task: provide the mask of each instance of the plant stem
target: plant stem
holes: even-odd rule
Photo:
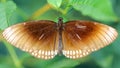
[[[28,19],[31,20],[37,18],[39,16],[40,16],[51,8],[52,7],[48,4],[44,5],[43,7],[38,9],[37,11],[32,14],[32,16]]]
[[[2,40],[6,47],[13,61],[15,66],[17,67],[15,68],[23,68],[23,67],[20,62],[17,56],[13,47],[4,40]]]
[[[2,39],[2,31],[0,29],[0,42]]]

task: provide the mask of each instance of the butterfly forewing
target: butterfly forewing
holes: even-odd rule
[[[66,57],[74,59],[86,56],[87,55],[94,51],[95,51],[105,46],[110,44],[112,41],[116,39],[117,35],[117,33],[115,29],[109,26],[101,24],[96,22],[84,21],[75,20],[73,21],[69,21],[64,24],[63,23],[62,18],[60,18],[57,25],[55,22],[47,20],[34,21],[22,23],[15,25],[12,26],[7,28],[3,33],[4,38],[9,42],[15,46],[23,50],[24,51],[28,52],[34,56],[38,58],[46,59],[50,59],[53,58],[58,52],[59,54],[63,53]]]
[[[87,55],[94,51],[99,49],[109,44],[116,38],[117,34],[116,30],[109,26],[94,22],[86,21],[69,21],[68,23],[67,21],[65,25],[64,23],[64,28],[62,33],[63,49],[63,53],[66,57],[76,59],[74,58],[79,58]]]
[[[3,35],[8,41],[9,42],[15,46],[27,52],[28,52],[34,56],[38,58],[47,59],[53,58],[57,53],[58,39],[58,33],[56,29],[56,24],[52,21],[44,20],[40,20],[42,21],[34,21],[25,23],[21,23],[16,25],[14,25],[6,29],[3,33]]]

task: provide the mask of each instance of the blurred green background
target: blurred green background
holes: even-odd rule
[[[3,39],[1,34],[5,28],[6,28],[14,24],[31,20],[44,20],[42,19],[48,20],[52,20],[56,22],[57,22],[58,17],[63,17],[65,21],[77,19],[78,20],[88,20],[100,22],[108,25],[114,27],[120,34],[120,0],[0,0],[0,68],[120,68],[120,38],[119,34],[118,37],[113,43],[108,46],[93,53],[83,58],[77,59],[75,60],[69,59],[63,56],[57,56],[54,58],[49,60],[45,60],[39,59],[33,57],[27,53],[20,50],[14,47],[8,43]]]

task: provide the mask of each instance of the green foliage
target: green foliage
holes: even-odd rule
[[[16,10],[16,6],[14,2],[10,1],[6,2],[0,2],[0,29],[6,29],[4,28],[8,27],[9,23],[9,19],[14,11]]]
[[[115,22],[113,21],[117,21],[117,18],[114,13],[112,7],[110,0],[70,0],[70,4],[74,7],[73,8],[79,11],[84,15],[87,15],[97,20],[106,21],[110,21],[108,22],[112,21]]]
[[[82,20],[82,19],[86,20],[90,20],[95,21],[93,20],[99,21],[106,24],[110,25],[114,27],[118,30],[118,33],[120,33],[120,19],[119,21],[120,14],[119,9],[120,11],[120,1],[118,0],[34,0],[0,0],[0,33],[7,27],[16,23],[31,20],[38,20],[45,19],[52,20],[57,22],[58,17],[62,16],[64,18],[64,22],[65,21],[76,19]],[[89,68],[87,67],[97,68],[94,66],[97,66],[101,68],[119,68],[120,60],[120,51],[119,47],[120,41],[120,36],[118,36],[117,40],[109,46],[102,49],[96,52],[95,52],[88,56],[84,58],[82,58],[75,60],[68,59],[63,56],[57,56],[53,59],[49,60],[43,60],[31,57],[29,54],[24,52],[24,53],[20,50],[16,48],[14,48],[6,42],[4,40],[1,36],[1,34],[0,35],[0,41],[4,41],[2,42],[0,42],[0,68],[80,68]],[[9,56],[8,53],[11,54]],[[4,52],[9,52],[7,53]],[[6,45],[6,49],[5,47]]]
[[[86,62],[84,61],[88,60],[88,58],[86,59],[87,58],[73,60],[72,59],[68,59],[62,56],[58,56],[53,59],[47,60],[39,60],[35,58],[28,57],[23,60],[23,64],[27,66],[25,67],[29,67],[27,68],[31,67],[40,68],[38,67],[45,68],[57,68],[55,67],[60,68],[71,68],[75,66],[80,64],[81,63]],[[33,62],[35,63],[30,63]]]
[[[56,8],[59,8],[61,6],[62,0],[47,0],[49,4],[50,4]]]

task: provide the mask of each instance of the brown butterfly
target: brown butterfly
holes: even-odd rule
[[[63,19],[61,18],[59,18],[58,23],[49,20],[45,20],[33,21],[17,24],[7,28],[7,29],[4,30],[3,35],[4,37],[8,42],[21,49],[24,51],[28,52],[34,56],[38,58],[46,59],[50,59],[54,57],[54,56],[58,54],[62,54],[66,56],[68,58],[74,59],[83,57],[91,53],[92,52],[97,50],[109,44],[114,40],[115,40],[118,34],[116,30],[113,28],[109,26],[95,22],[87,21],[83,21],[77,20],[69,21],[64,24],[63,23]]]

